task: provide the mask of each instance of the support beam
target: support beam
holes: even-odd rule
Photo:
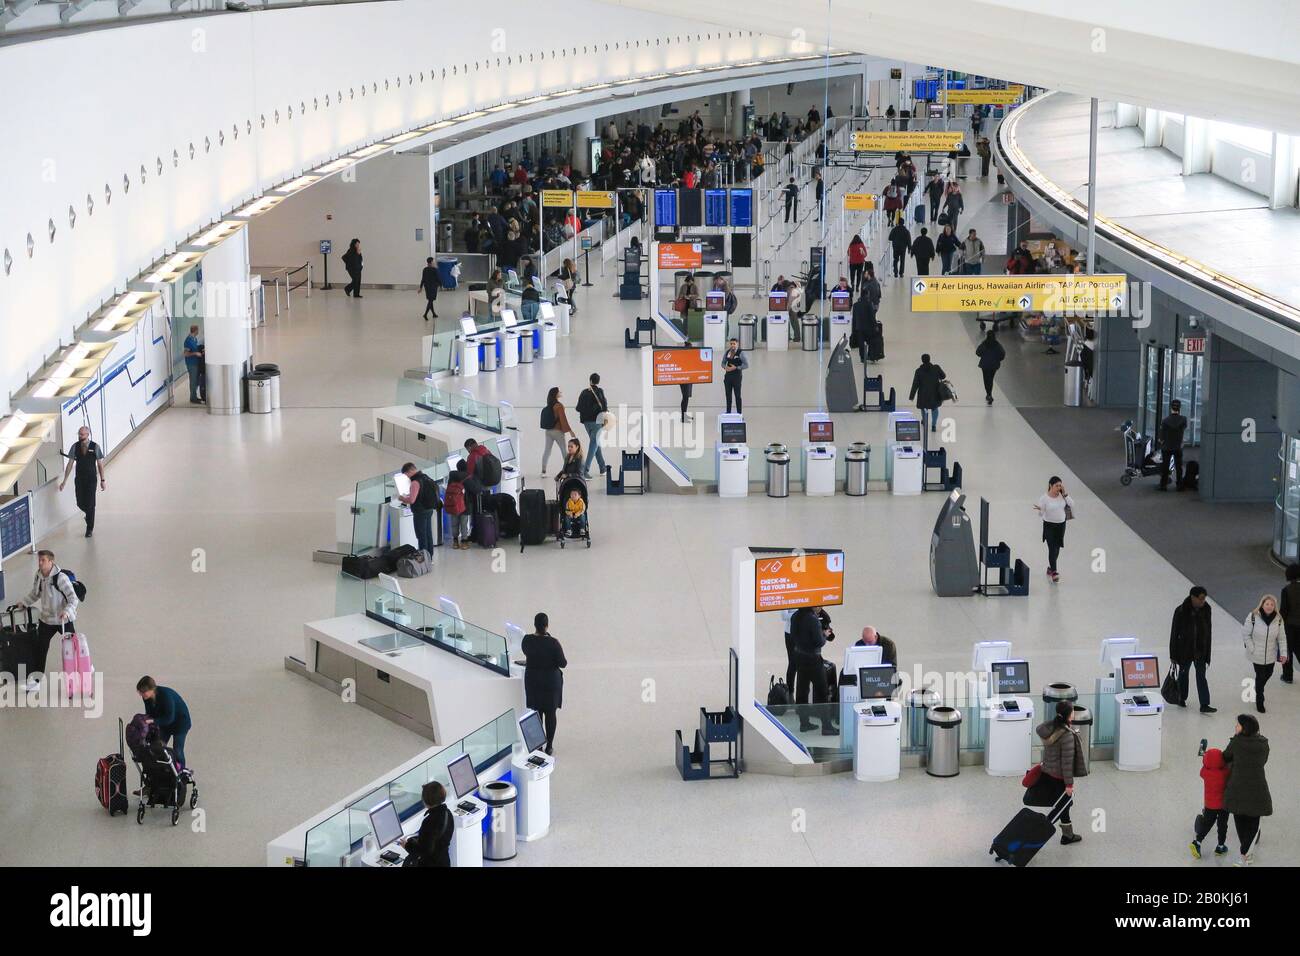
[[[3,30],[11,22],[36,5],[37,0],[13,0],[13,2],[5,4],[2,11],[0,11],[0,30]]]
[[[1089,159],[1087,213],[1087,243],[1086,272],[1090,275],[1095,274],[1096,244],[1096,190],[1098,123],[1098,100],[1094,96],[1090,102]]]
[[[180,9],[189,0],[170,0],[170,7],[173,12],[178,12]]]
[[[130,12],[133,8],[139,4],[142,0],[118,0],[118,12],[120,16],[124,16]]]
[[[61,5],[59,16],[62,23],[69,23],[75,16],[89,7],[95,0],[72,0],[72,2]]]

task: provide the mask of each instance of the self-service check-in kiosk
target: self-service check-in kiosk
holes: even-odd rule
[[[803,415],[805,435],[803,443],[803,478],[805,494],[809,496],[831,496],[835,494],[837,452],[834,443],[834,426],[829,414],[822,412],[808,412]]]
[[[460,333],[456,336],[455,343],[456,362],[459,370],[459,374],[466,377],[475,376],[479,374],[479,348],[476,324],[472,316],[465,314],[459,319]]]
[[[847,335],[851,334],[851,312],[852,306],[851,293],[846,291],[832,290],[830,294],[830,309],[829,328],[831,340],[835,340],[840,334]]]
[[[504,436],[497,440],[498,455],[502,468],[502,476],[498,489],[499,493],[511,495],[518,502],[521,480],[521,472],[516,449],[512,438]]]
[[[721,290],[707,292],[705,296],[705,310],[703,318],[703,347],[716,349],[718,353],[725,351],[727,335],[726,292]]]
[[[1028,663],[1024,660],[1002,659],[989,663],[989,693],[985,705],[987,724],[985,748],[986,773],[993,776],[1021,776],[1030,768],[1034,721],[1034,707],[1030,692]]]
[[[865,666],[883,664],[882,649],[879,645],[863,645],[853,644],[845,650],[839,685],[840,721],[842,744],[843,749],[853,749],[856,736],[856,717],[853,707],[861,700],[859,684],[859,670]]]
[[[853,705],[856,738],[854,745],[854,775],[857,780],[874,782],[895,780],[899,778],[901,759],[901,705],[893,698],[896,668],[892,665],[878,664],[860,667],[858,683],[861,701]]]
[[[960,597],[977,593],[979,586],[979,566],[971,521],[964,507],[965,495],[958,489],[946,496],[933,529],[930,550],[930,567],[932,587],[936,595]]]
[[[1155,655],[1138,654],[1120,657],[1119,670],[1122,689],[1115,696],[1117,712],[1114,761],[1116,769],[1131,771],[1146,771],[1158,769],[1161,761],[1162,718],[1164,705],[1161,695],[1158,660]]]
[[[452,792],[448,799],[457,801],[451,806],[454,828],[450,849],[451,864],[456,867],[479,867],[483,866],[482,825],[488,808],[475,795],[479,785],[471,754],[464,754],[447,764],[447,768],[450,779]]]
[[[390,548],[407,545],[415,546],[419,543],[415,533],[413,514],[410,506],[402,503],[396,496],[389,501],[386,512],[388,524],[386,538],[387,543]],[[393,483],[398,496],[409,495],[411,482],[405,474],[399,472],[393,475]]]
[[[923,423],[915,417],[906,417],[896,412],[890,414],[890,432],[887,447],[890,468],[889,479],[892,494],[901,496],[920,495],[923,489],[924,469]]]
[[[517,316],[513,309],[506,308],[501,311],[501,326],[496,333],[500,355],[500,368],[506,368],[516,367],[519,363],[519,340],[520,332],[517,328]]]
[[[518,791],[516,808],[517,826],[517,838],[526,842],[540,839],[548,834],[550,826],[550,777],[554,769],[554,759],[543,751],[545,736],[540,713],[531,711],[518,721],[523,745],[511,758],[512,780]]]
[[[768,350],[788,350],[789,342],[789,330],[788,293],[781,291],[773,291],[768,293],[768,309],[766,319],[766,344]]]
[[[825,380],[825,407],[831,412],[852,412],[858,410],[859,400],[856,375],[851,350],[848,345],[848,336],[841,334],[833,349],[827,364]]]
[[[718,418],[718,436],[715,450],[718,490],[719,497],[747,497],[749,486],[749,450],[747,444],[746,424],[740,413],[721,413]]]
[[[555,358],[557,350],[557,327],[555,306],[549,302],[543,301],[539,304],[539,320],[537,324],[538,330],[535,335],[541,337],[538,346],[538,351],[542,360]]]
[[[552,298],[553,304],[554,317],[558,327],[558,333],[563,336],[570,336],[572,308],[562,281],[557,280],[554,285]],[[535,279],[538,291],[544,294],[545,291],[539,280]]]

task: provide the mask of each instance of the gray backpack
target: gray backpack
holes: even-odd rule
[[[413,555],[399,559],[396,565],[395,572],[398,577],[411,578],[427,575],[432,569],[432,558],[429,552],[420,550]]]

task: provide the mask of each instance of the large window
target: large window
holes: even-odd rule
[[[1279,492],[1276,500],[1275,529],[1273,547],[1274,556],[1286,564],[1300,560],[1300,439],[1283,434],[1279,457],[1280,461]]]
[[[1241,147],[1265,154],[1272,154],[1272,131],[1217,121],[1210,121],[1210,132],[1213,139],[1225,141]]]

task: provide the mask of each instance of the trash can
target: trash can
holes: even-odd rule
[[[1065,406],[1072,407],[1080,407],[1083,403],[1083,386],[1084,380],[1082,364],[1076,361],[1065,366],[1065,381],[1063,401]]]
[[[250,412],[256,414],[269,414],[272,410],[272,380],[270,375],[264,372],[254,371],[247,375],[245,380],[248,394],[248,407]]]
[[[277,364],[268,363],[254,365],[254,371],[267,373],[271,378],[271,392],[272,408],[278,411],[281,407],[281,370]]]
[[[480,343],[481,350],[480,367],[480,371],[488,372],[497,370],[498,365],[497,354],[497,340],[493,337],[487,339]]]
[[[738,334],[739,346],[742,351],[751,351],[755,349],[757,336],[757,317],[752,314],[745,314],[738,320]]]
[[[1079,695],[1077,690],[1073,685],[1063,682],[1054,682],[1045,687],[1042,694],[1042,700],[1047,706],[1045,713],[1045,719],[1051,719],[1054,715],[1055,705],[1061,701],[1076,701]]]
[[[485,860],[500,861],[512,859],[517,855],[517,831],[516,808],[518,793],[513,785],[504,781],[494,781],[479,788],[478,795],[487,806],[483,837],[483,856]]]
[[[819,345],[820,322],[818,318],[813,316],[805,316],[801,321],[801,350],[807,352],[816,352]]]
[[[1090,770],[1090,752],[1094,719],[1090,710],[1086,706],[1075,704],[1073,713],[1072,726],[1078,734],[1083,746],[1085,768]]]
[[[789,496],[790,455],[783,451],[769,451],[766,455],[766,493],[768,497],[779,498],[785,498]]]
[[[535,353],[533,333],[531,329],[526,329],[521,331],[518,338],[519,356],[519,363],[524,364],[533,364]]]
[[[870,445],[860,442],[854,442],[849,445],[845,455],[846,467],[845,494],[851,496],[862,496],[867,495]]]
[[[925,750],[927,735],[926,715],[929,710],[940,705],[942,701],[938,692],[928,688],[910,690],[907,698],[908,716],[908,747],[914,750]]]
[[[457,289],[460,271],[460,260],[453,256],[439,256],[437,262],[440,283],[443,289]]]
[[[927,774],[938,777],[951,777],[959,774],[960,766],[959,750],[960,746],[960,728],[962,721],[961,711],[956,708],[944,705],[940,705],[927,710],[926,719],[929,741],[926,770]]]

